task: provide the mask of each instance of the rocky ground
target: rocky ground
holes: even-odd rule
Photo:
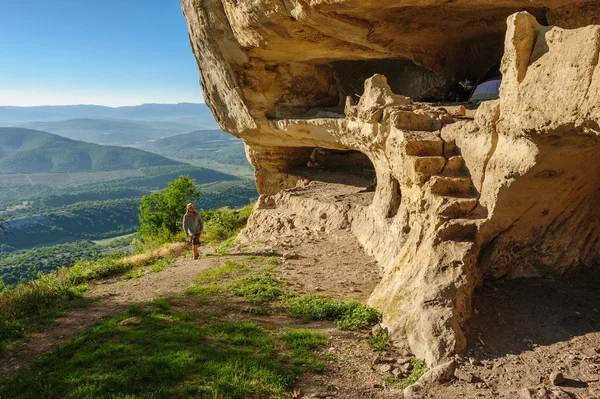
[[[475,315],[469,325],[469,348],[464,354],[456,357],[457,370],[450,381],[425,386],[419,395],[429,398],[468,398],[487,397],[510,398],[600,398],[600,299],[597,294],[597,280],[583,276],[560,282],[534,279],[487,283],[477,291],[474,303]],[[0,377],[5,377],[24,367],[34,358],[75,337],[87,328],[136,304],[142,304],[159,297],[179,296],[193,283],[193,278],[203,270],[217,266],[226,260],[233,260],[250,255],[277,254],[283,260],[275,272],[289,281],[293,291],[316,293],[342,299],[366,300],[380,278],[378,267],[372,258],[364,254],[351,234],[345,230],[331,235],[304,229],[301,233],[282,235],[271,241],[238,246],[224,256],[216,256],[208,245],[204,247],[204,256],[198,261],[191,260],[188,254],[177,259],[170,267],[158,273],[148,273],[137,279],[124,279],[117,277],[98,283],[87,296],[94,301],[87,308],[73,310],[51,323],[38,326],[37,332],[1,361]],[[404,393],[397,379],[408,371],[411,354],[404,342],[396,342],[396,348],[378,354],[365,343],[371,332],[338,331],[332,322],[312,322],[301,326],[324,332],[330,336],[332,342],[322,351],[329,367],[323,374],[307,375],[299,380],[295,397],[344,398],[402,398]],[[229,316],[235,319],[250,317],[259,322],[285,325],[298,322],[282,316],[253,316],[233,313]]]

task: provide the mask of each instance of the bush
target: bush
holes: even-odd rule
[[[253,208],[253,203],[237,210],[232,210],[228,208],[223,208],[202,212],[203,221],[205,226],[204,233],[208,241],[220,241],[234,236],[245,226]]]

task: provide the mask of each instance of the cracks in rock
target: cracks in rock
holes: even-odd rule
[[[591,70],[590,76],[588,82],[585,93],[583,97],[583,101],[587,100],[589,95],[589,91],[592,84],[596,69],[597,66],[599,62],[600,56],[600,34],[596,36],[596,40],[595,53],[592,59]]]
[[[478,201],[479,201],[486,177],[487,168],[490,161],[496,151],[498,143],[499,137],[497,130],[497,123],[500,117],[499,104],[492,122],[492,138],[491,136],[492,141],[491,146],[486,156],[482,170],[482,175],[480,185],[477,189],[478,193]]]

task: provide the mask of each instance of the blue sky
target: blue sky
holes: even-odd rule
[[[115,106],[151,103],[202,102],[199,74],[189,43],[186,24],[178,0],[0,0],[0,105],[45,105],[94,104]]]

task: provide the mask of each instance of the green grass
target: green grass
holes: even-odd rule
[[[420,359],[413,359],[412,362],[413,367],[410,374],[405,377],[400,379],[396,379],[391,377],[386,377],[386,383],[390,384],[393,388],[403,389],[417,382],[423,375],[427,370],[424,360]]]
[[[281,296],[285,292],[281,289],[286,282],[283,280],[279,280],[266,271],[260,274],[248,276],[236,281],[232,284],[234,293],[239,296],[243,297],[250,302],[254,304],[260,304],[273,301]]]
[[[413,368],[409,376],[405,378],[404,383],[406,386],[411,385],[418,381],[423,375],[427,370],[424,360],[420,359],[414,359],[412,362]]]
[[[151,267],[151,271],[155,273],[165,270],[172,262],[172,258],[163,258],[158,260],[157,260],[153,266]]]
[[[276,266],[280,264],[281,264],[281,260],[277,257],[274,256],[267,258],[265,261],[266,264],[270,266]]]
[[[143,277],[145,274],[145,270],[141,268],[137,269],[136,269],[128,273],[123,276],[123,279],[137,279]]]
[[[45,280],[38,280],[38,284],[19,291],[15,296],[7,292],[0,295],[0,355],[10,349],[14,344],[28,335],[33,325],[40,324],[50,324],[57,318],[65,316],[69,309],[89,306],[90,301],[81,299],[90,288],[86,285],[79,285],[67,288],[62,292],[52,291],[52,285]],[[54,298],[59,294],[63,300],[58,309],[48,312],[43,312],[59,301]]]
[[[155,307],[159,309],[166,310],[170,308],[173,304],[173,300],[170,298],[158,298],[149,303],[149,305]]]
[[[70,268],[62,268],[55,272],[40,275],[37,279],[5,288],[0,292],[0,353],[7,351],[14,343],[26,336],[35,317],[49,311],[54,306],[67,304],[71,300],[81,298],[89,289],[87,282],[136,269],[125,278],[138,278],[144,270],[138,269],[139,265],[123,261],[122,255],[113,255],[94,261],[82,260]],[[156,257],[149,256],[146,262],[154,261]]]
[[[367,343],[371,348],[377,352],[382,352],[386,351],[390,349],[392,345],[392,343],[386,331],[383,331],[376,335],[373,335],[367,339]]]
[[[381,320],[381,316],[378,311],[360,302],[351,299],[344,302],[333,300],[323,296],[311,294],[300,295],[287,298],[284,302],[284,306],[288,315],[297,318],[301,318],[311,320],[334,320],[339,329],[348,330],[355,330],[371,326],[375,324]]]
[[[30,368],[0,382],[0,397],[5,398],[176,398],[285,398],[294,384],[296,375],[301,372],[322,370],[324,366],[314,351],[329,341],[326,336],[306,330],[295,330],[276,336],[252,322],[211,322],[207,324],[194,314],[166,310],[156,305],[157,310],[142,311],[135,308],[86,332],[73,341],[34,361]],[[286,343],[290,353],[280,353],[278,341]]]
[[[324,371],[326,367],[324,362],[313,351],[321,346],[329,343],[329,337],[321,333],[312,331],[307,329],[295,329],[280,335],[279,338],[285,341],[290,349],[294,360],[293,362],[296,367],[301,367],[298,371],[305,369],[315,372],[320,372]]]
[[[238,263],[228,260],[224,262],[224,263],[217,267],[203,271],[194,279],[195,282],[200,283],[216,282],[225,278],[233,275],[237,275],[241,272],[245,271],[248,269],[247,265]]]

